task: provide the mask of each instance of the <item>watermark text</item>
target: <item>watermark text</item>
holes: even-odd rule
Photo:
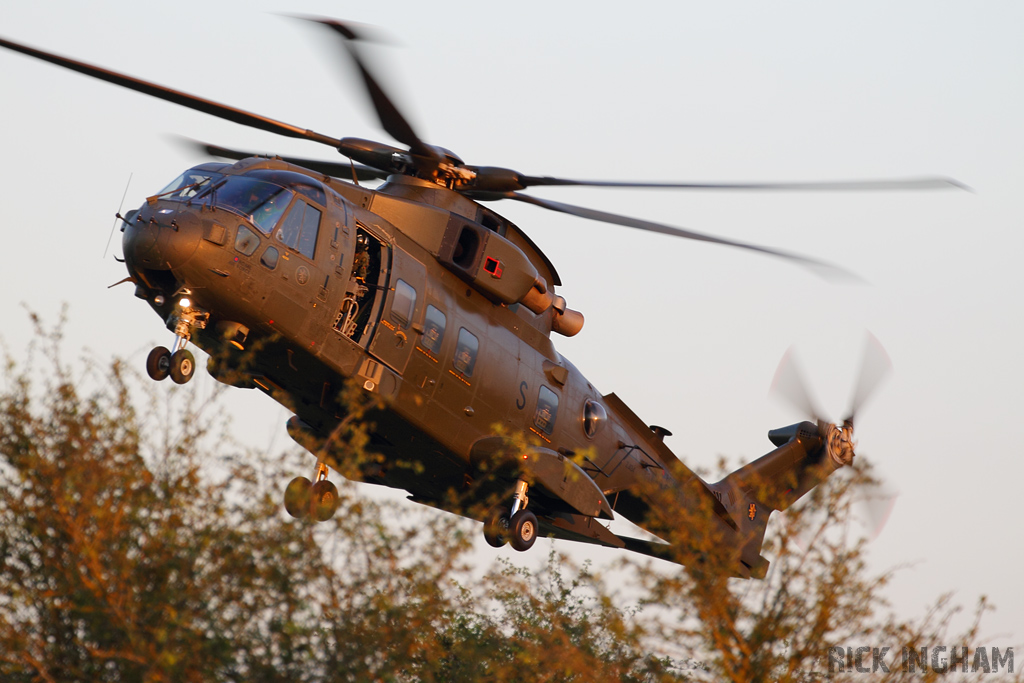
[[[828,654],[828,672],[833,673],[873,673],[899,671],[910,673],[931,671],[940,674],[956,672],[978,672],[983,673],[1014,672],[1014,656],[1013,647],[972,647],[962,646],[939,646],[915,648],[869,647],[830,647]]]

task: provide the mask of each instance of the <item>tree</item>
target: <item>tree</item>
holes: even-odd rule
[[[146,410],[138,410],[140,385],[121,362],[75,371],[60,360],[58,331],[40,337],[24,368],[9,360],[0,410],[0,681],[182,681],[543,680],[555,660],[563,669],[557,680],[619,680],[631,673],[664,668],[639,649],[640,628],[630,626],[599,591],[592,599],[580,597],[585,585],[596,585],[586,571],[567,585],[557,558],[541,578],[511,567],[478,580],[468,574],[464,557],[472,545],[463,525],[452,525],[449,516],[382,509],[350,485],[341,487],[342,513],[323,526],[297,522],[282,514],[278,500],[291,460],[238,450],[222,436],[214,407],[190,402],[187,390],[147,396]]]
[[[891,613],[883,593],[895,570],[874,577],[868,571],[865,555],[867,540],[855,533],[854,506],[862,490],[876,484],[869,465],[862,464],[847,476],[834,475],[816,488],[797,506],[774,516],[761,552],[773,562],[764,581],[728,579],[730,568],[736,565],[735,548],[716,537],[714,526],[700,522],[713,511],[705,498],[700,506],[687,505],[670,491],[653,488],[646,493],[656,500],[648,524],[672,545],[671,559],[685,566],[682,571],[668,572],[646,565],[635,566],[647,592],[645,603],[658,606],[659,639],[698,654],[713,680],[791,682],[829,680],[864,680],[862,668],[869,668],[873,680],[935,680],[941,673],[930,669],[905,671],[899,658],[902,650],[955,644],[976,647],[980,620],[988,606],[984,596],[979,600],[972,623],[960,634],[952,630],[953,617],[960,611],[948,595],[940,597],[933,609],[919,619],[900,619]],[[870,653],[866,665],[847,660],[835,650],[865,646],[892,649],[883,666],[876,666]],[[766,489],[753,497],[764,501],[770,495]]]
[[[887,577],[868,577],[861,545],[843,536],[854,482],[835,480],[816,492],[809,505],[776,519],[765,548],[774,565],[765,582],[725,579],[718,570],[727,560],[700,520],[704,511],[662,491],[651,522],[677,547],[676,565],[625,554],[613,580],[627,579],[636,594],[623,597],[601,576],[554,553],[539,572],[508,562],[480,576],[469,564],[478,525],[430,510],[392,509],[373,502],[356,485],[340,485],[341,513],[320,526],[292,520],[280,511],[280,495],[298,454],[276,456],[242,449],[224,435],[216,403],[197,404],[187,388],[150,393],[122,363],[71,365],[61,361],[59,329],[39,337],[24,366],[9,360],[0,399],[0,681],[541,681],[818,680],[826,674],[828,647],[871,639],[909,645],[949,642],[949,603],[916,622],[901,622],[885,614],[880,592]],[[364,457],[365,430],[355,421],[346,424],[344,438],[354,460]],[[813,525],[814,542],[804,551],[793,543]]]

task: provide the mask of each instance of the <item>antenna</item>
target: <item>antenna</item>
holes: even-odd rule
[[[122,221],[121,212],[133,175],[133,171],[130,175],[120,203],[119,208],[115,216],[115,221],[113,224],[104,250],[103,257],[105,259],[113,233],[118,221]]]

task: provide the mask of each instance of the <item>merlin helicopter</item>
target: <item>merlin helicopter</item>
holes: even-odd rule
[[[400,146],[353,138],[336,138],[0,38],[5,48],[242,125],[331,146],[349,162],[258,156],[208,145],[207,152],[236,161],[199,163],[122,218],[122,245],[129,282],[174,335],[170,348],[154,348],[145,363],[150,378],[187,384],[197,368],[190,344],[218,360],[206,367],[220,381],[264,392],[293,411],[287,431],[317,457],[311,478],[297,477],[287,487],[284,506],[293,517],[326,520],[336,513],[338,497],[328,475],[348,453],[334,436],[347,411],[340,392],[351,381],[383,402],[372,414],[371,450],[380,457],[353,476],[362,481],[404,490],[416,501],[483,520],[486,542],[526,552],[541,535],[661,556],[665,544],[615,534],[600,522],[620,516],[642,525],[651,507],[643,489],[652,483],[714,510],[708,521],[735,552],[735,576],[763,576],[769,563],[759,552],[770,512],[785,509],[832,473],[853,463],[853,416],[872,386],[858,389],[855,408],[841,425],[815,418],[768,433],[775,449],[716,483],[705,482],[680,462],[664,442],[668,430],[646,424],[614,393],[602,394],[555,348],[551,335],[574,336],[583,329],[584,317],[555,292],[562,285],[555,267],[525,231],[490,208],[490,203],[506,199],[592,220],[765,253],[817,269],[840,270],[805,256],[527,195],[530,187],[579,185],[595,187],[835,190],[920,189],[955,186],[945,179],[775,184],[655,183],[575,180],[522,174],[512,169],[465,164],[454,152],[424,142],[389,97],[363,54],[357,29],[338,21],[319,20],[338,37],[358,71],[383,128]],[[506,437],[494,435],[494,425],[529,437],[530,446],[510,451]],[[495,507],[477,514],[468,502],[500,497]],[[374,188],[358,182],[372,179],[384,181]],[[455,507],[451,492],[462,494]]]

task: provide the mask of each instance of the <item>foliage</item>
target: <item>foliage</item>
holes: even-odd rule
[[[629,555],[605,578],[552,553],[538,572],[507,561],[482,574],[474,569],[471,554],[480,527],[446,514],[375,503],[353,485],[340,485],[341,509],[334,519],[318,526],[294,521],[280,510],[280,494],[291,473],[311,465],[309,459],[244,451],[224,437],[216,406],[197,402],[189,388],[148,393],[122,363],[67,365],[60,359],[60,331],[41,335],[23,367],[9,360],[0,401],[0,681],[537,681],[820,680],[828,647],[868,640],[902,645],[950,642],[948,601],[918,622],[902,623],[882,614],[885,577],[867,576],[862,546],[843,536],[853,482],[835,481],[819,489],[807,509],[825,513],[817,518],[794,510],[775,520],[764,551],[774,564],[765,582],[725,579],[718,570],[733,560],[700,521],[706,511],[667,490],[653,490],[656,528],[677,547],[685,568]],[[356,462],[367,438],[351,420],[339,434]],[[804,551],[793,542],[810,527],[816,538]],[[629,598],[609,586],[624,578],[634,591]]]
[[[773,562],[764,581],[727,578],[738,560],[735,546],[724,541],[716,526],[702,523],[712,511],[706,498],[699,506],[669,490],[652,487],[645,493],[654,500],[649,526],[672,545],[669,558],[685,567],[681,572],[666,572],[656,567],[637,565],[637,574],[644,586],[646,604],[658,606],[658,640],[698,653],[712,680],[797,682],[822,680],[854,681],[866,678],[849,663],[830,670],[829,649],[865,646],[890,647],[889,672],[872,670],[871,681],[934,680],[940,676],[935,670],[904,672],[898,657],[901,649],[957,644],[976,646],[981,617],[988,605],[981,597],[973,620],[962,633],[953,632],[954,617],[960,611],[946,594],[927,615],[917,620],[901,620],[889,613],[884,591],[895,571],[870,576],[866,561],[866,539],[854,533],[854,507],[860,491],[875,484],[868,465],[862,464],[847,476],[832,476],[786,513],[774,513],[761,553]],[[753,484],[755,500],[768,498],[765,488]],[[874,665],[869,654],[867,667]]]
[[[321,526],[297,522],[281,513],[278,497],[293,460],[249,452],[241,454],[220,433],[214,408],[190,402],[188,390],[150,395],[140,411],[139,384],[119,361],[104,370],[90,362],[80,375],[59,359],[59,332],[41,339],[24,368],[9,360],[0,405],[0,681],[104,681],[623,680],[652,680],[664,667],[639,649],[639,629],[626,623],[587,571],[567,580],[568,567],[555,557],[539,576],[513,566],[477,579],[465,567],[472,542],[450,515],[396,512],[361,496],[353,485],[341,485],[341,514]]]

